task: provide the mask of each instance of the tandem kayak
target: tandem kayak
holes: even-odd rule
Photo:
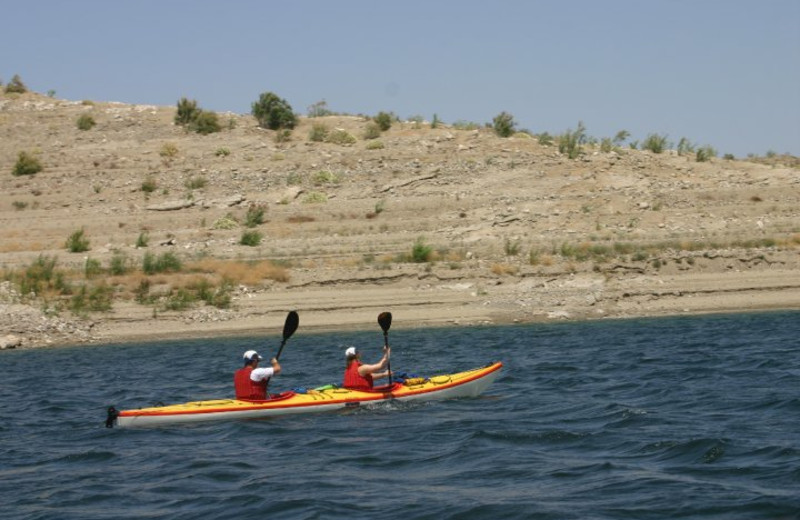
[[[427,378],[414,378],[366,391],[339,388],[332,385],[302,392],[288,391],[270,396],[267,400],[252,400],[222,399],[190,402],[172,405],[119,411],[109,408],[106,426],[127,428],[234,419],[253,419],[292,414],[332,411],[376,404],[385,401],[426,401],[478,396],[498,377],[503,366],[501,362],[495,362],[483,367],[453,374],[439,375]]]

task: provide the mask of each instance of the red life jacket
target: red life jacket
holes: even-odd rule
[[[358,371],[358,368],[363,364],[357,361],[353,361],[348,368],[347,367],[344,374],[343,387],[345,388],[361,390],[371,390],[373,387],[373,378],[371,374],[367,374],[366,376],[361,376]]]
[[[253,369],[253,366],[247,366],[235,372],[234,381],[236,399],[257,400],[266,400],[266,391],[268,380],[256,382],[251,380],[250,376]]]

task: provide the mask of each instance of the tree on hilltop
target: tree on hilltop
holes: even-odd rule
[[[273,130],[284,129],[293,129],[297,123],[297,118],[288,102],[271,92],[266,92],[261,94],[258,100],[252,104],[252,113],[258,121],[260,127]]]

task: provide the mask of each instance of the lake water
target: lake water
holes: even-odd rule
[[[273,317],[276,336],[0,352],[0,519],[239,519],[258,515],[265,518],[540,519],[777,519],[800,518],[800,312],[769,313],[473,328],[391,330],[392,368],[427,375],[460,371],[501,359],[505,365],[503,375],[479,398],[403,405],[396,403],[345,412],[134,430],[104,428],[105,407],[127,408],[232,396],[232,377],[244,351],[253,347],[271,358],[277,351],[283,316]],[[383,338],[379,327],[358,333],[304,334],[301,314],[299,329],[280,356],[285,373],[273,380],[271,391],[340,382],[346,345],[362,347],[366,363],[378,360]]]

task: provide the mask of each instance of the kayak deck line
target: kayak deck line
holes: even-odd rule
[[[390,387],[388,385],[370,390],[355,390],[336,387],[332,385],[302,393],[291,390],[276,394],[265,400],[215,399],[131,410],[115,411],[113,416],[110,408],[106,425],[124,427],[156,425],[172,423],[202,421],[235,418],[255,418],[279,415],[334,410],[391,400],[430,400],[477,396],[496,379],[502,368],[502,362],[495,362],[482,367],[458,373],[433,376],[429,378],[415,378],[408,384],[396,382]]]

